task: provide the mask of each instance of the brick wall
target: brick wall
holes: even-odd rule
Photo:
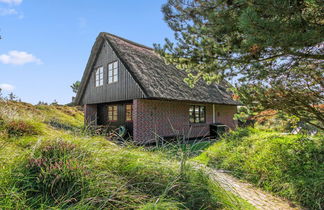
[[[172,136],[183,135],[191,138],[205,136],[209,136],[209,124],[213,123],[213,104],[208,104],[194,103],[175,101],[149,100],[145,99],[137,99],[133,101],[133,137],[136,142],[153,142],[163,136]],[[233,119],[233,116],[236,111],[236,107],[234,106],[216,105],[216,114],[216,122],[220,122],[225,124],[234,129],[236,125]],[[189,124],[189,106],[193,104],[206,106],[206,123],[200,124]]]
[[[235,120],[233,120],[234,115],[237,111],[237,107],[236,106],[220,105],[215,105],[215,109],[216,121],[217,122],[224,124],[228,126],[232,129],[235,129],[237,126],[237,121]]]

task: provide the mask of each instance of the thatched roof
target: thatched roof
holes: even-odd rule
[[[117,36],[107,33],[100,33],[97,39],[102,39],[108,42],[114,50],[119,58],[125,65],[130,73],[139,84],[147,98],[178,100],[188,101],[203,102],[221,104],[237,105],[238,103],[232,99],[229,93],[222,86],[213,84],[208,86],[204,81],[200,81],[196,84],[195,88],[191,88],[184,82],[184,78],[186,78],[186,72],[178,69],[172,65],[167,65],[164,61],[153,49]],[[79,103],[83,91],[82,88],[85,88],[85,84],[81,84],[81,88],[77,97],[77,103]],[[96,43],[91,53],[93,54],[95,50]],[[87,77],[86,72],[83,77]],[[91,59],[90,57],[88,64],[88,66]]]

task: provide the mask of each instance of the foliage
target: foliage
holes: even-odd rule
[[[324,131],[324,97],[323,93],[324,83],[320,85],[315,83],[314,86],[315,90],[311,90],[312,87],[305,89],[305,82],[298,82],[299,79],[303,79],[303,77],[293,77],[291,72],[290,79],[280,78],[280,82],[278,82],[270,88],[264,84],[242,85],[237,89],[237,93],[239,96],[242,103],[247,104],[249,108],[255,112],[271,109],[279,110],[281,111],[297,117],[302,121],[312,125]]]
[[[13,101],[17,101],[20,99],[12,92],[8,94],[8,100]]]
[[[323,42],[324,24],[323,18],[324,12],[324,2],[320,0],[301,0],[297,1],[273,0],[169,0],[162,8],[165,20],[175,33],[175,42],[166,39],[165,46],[155,45],[156,50],[169,62],[188,72],[187,82],[192,86],[201,78],[209,82],[234,79],[238,89],[238,94],[241,101],[255,111],[270,109],[282,110],[322,129],[324,121],[323,110],[319,105],[323,104],[324,98],[323,91],[324,63],[324,46]]]
[[[80,129],[74,126],[67,124],[56,119],[51,119],[50,121],[46,122],[48,124],[54,128],[58,129],[62,129],[68,131],[80,131]]]
[[[54,99],[54,100],[51,104],[51,105],[58,106],[59,105],[56,99]]]
[[[83,190],[88,190],[83,178],[87,170],[79,162],[84,161],[84,157],[86,153],[84,153],[74,145],[70,143],[62,141],[53,141],[40,146],[34,152],[27,160],[22,162],[20,166],[13,172],[13,176],[17,176],[16,179],[21,181],[17,182],[17,186],[20,190],[25,191],[28,200],[38,200],[37,203],[48,202],[58,202],[63,196],[66,202],[65,205],[79,201]],[[29,205],[36,207],[34,203],[30,203]],[[19,177],[23,174],[24,178]]]
[[[18,137],[27,135],[35,135],[40,134],[40,132],[35,125],[28,121],[16,120],[17,121],[12,121],[8,122],[5,124],[5,128],[10,138],[11,137]]]
[[[246,128],[240,129],[223,138],[222,141],[216,143],[196,159],[212,167],[221,168],[229,170],[236,176],[247,180],[264,189],[298,202],[311,209],[322,209],[324,204],[323,189],[324,152],[323,135],[315,137],[310,137],[298,135],[284,135],[277,132],[257,130],[257,129]]]
[[[78,91],[81,83],[80,81],[77,81],[75,82],[70,86],[75,94],[77,94]]]
[[[244,125],[247,124],[252,123],[253,125],[253,120],[251,123],[251,117],[255,115],[255,113],[250,109],[249,108],[249,107],[244,106],[240,106],[239,108],[238,106],[238,110],[237,112],[234,116],[234,119],[237,120],[239,121],[237,122],[244,124]]]

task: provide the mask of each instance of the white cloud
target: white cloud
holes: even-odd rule
[[[0,0],[0,3],[4,3],[13,5],[17,5],[21,4],[23,0]]]
[[[13,50],[14,51],[10,51],[6,54],[1,54],[0,57],[0,62],[2,62],[4,64],[23,65],[27,63],[31,63],[42,64],[42,61],[33,55],[23,51],[19,51]]]
[[[14,9],[8,8],[0,8],[0,16],[13,15],[15,15],[19,13]]]
[[[16,88],[12,85],[8,84],[3,83],[5,84],[0,84],[0,89],[4,90],[5,91],[12,91]]]

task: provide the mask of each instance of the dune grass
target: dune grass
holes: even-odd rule
[[[211,167],[230,170],[235,176],[249,181],[254,184],[266,190],[300,203],[306,207],[313,209],[322,209],[324,204],[324,199],[323,195],[324,189],[324,144],[323,134],[312,137],[308,136],[283,134],[267,130],[261,130],[249,128],[245,129],[240,129],[227,135],[220,141],[210,147],[194,159]]]
[[[195,169],[188,163],[167,157],[165,153],[153,151],[131,145],[119,146],[106,140],[104,136],[92,136],[82,128],[83,123],[82,112],[75,108],[62,106],[34,106],[25,103],[11,102],[0,102],[0,209],[60,209],[64,208],[79,209],[198,209],[246,209],[248,204],[223,190],[206,175],[202,171]],[[12,122],[20,124],[12,127]]]

